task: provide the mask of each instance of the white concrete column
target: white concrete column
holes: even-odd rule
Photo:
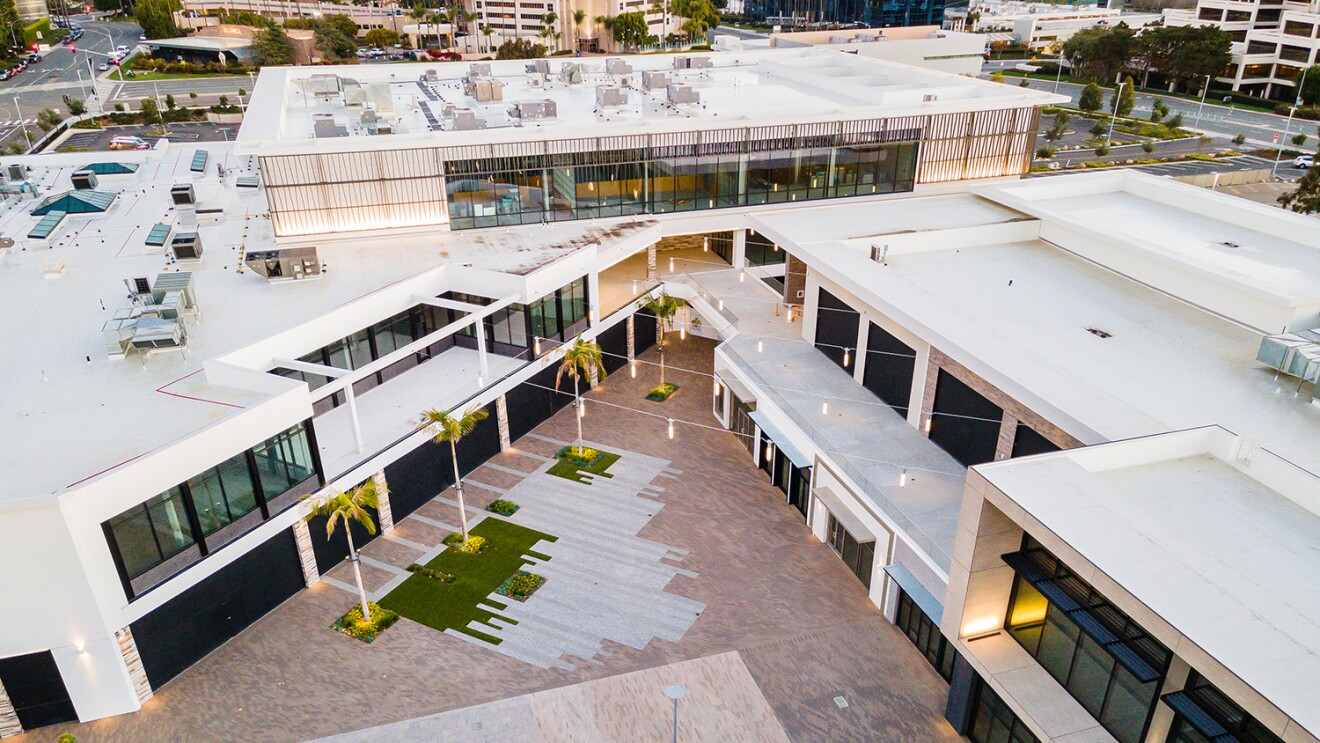
[[[84,643],[51,648],[51,653],[79,720],[91,720],[138,711],[141,705],[118,641],[114,636],[107,636]]]
[[[484,321],[477,321],[475,324],[475,335],[477,342],[477,348],[479,355],[479,374],[481,375],[483,384],[488,381],[489,373],[489,368],[485,334],[484,329]]]
[[[740,269],[746,267],[746,252],[747,230],[734,230],[733,237],[732,266]]]
[[[352,384],[347,384],[344,389],[347,403],[349,407],[355,442],[357,452],[363,452],[364,444],[356,402],[355,395]]]
[[[512,448],[508,423],[506,396],[500,395],[496,400],[497,424],[500,442],[501,451],[505,451]]]
[[[128,669],[130,679],[139,702],[144,703],[155,696],[151,686],[141,659],[130,627],[125,627],[114,634],[120,646],[121,654]]]
[[[864,312],[859,317],[859,325],[856,345],[851,351],[851,358],[852,368],[848,370],[859,384],[863,384],[865,366],[867,359],[866,349],[869,338],[869,330],[870,322]]]
[[[302,519],[298,519],[293,526],[293,531],[304,578],[305,585],[309,587],[314,585],[320,581],[320,576],[313,548],[307,523]]]
[[[394,524],[389,496],[390,490],[383,469],[373,474],[371,480],[375,484],[378,503],[377,507],[380,532],[385,533],[393,530]]]
[[[11,701],[2,683],[0,683],[0,738],[15,736],[21,734],[23,730]]]
[[[598,272],[593,271],[587,275],[588,309],[588,314],[590,327],[594,327],[600,323],[603,318],[600,303],[600,299],[599,276]]]

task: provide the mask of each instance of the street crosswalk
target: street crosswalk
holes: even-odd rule
[[[35,125],[38,121],[34,118],[29,118],[20,120],[16,119],[12,119],[0,121],[0,128],[16,127],[22,125]]]

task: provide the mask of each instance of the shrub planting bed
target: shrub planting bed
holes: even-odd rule
[[[332,625],[332,629],[341,632],[364,642],[370,643],[398,620],[400,614],[381,607],[373,602],[367,602],[371,617],[371,622],[364,621],[361,605],[356,604]]]

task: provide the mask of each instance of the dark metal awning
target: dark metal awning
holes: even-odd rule
[[[896,563],[885,567],[885,571],[927,616],[936,626],[940,625],[942,618],[942,604],[926,588],[905,566]]]
[[[812,459],[799,449],[795,447],[781,429],[771,422],[765,412],[760,410],[750,412],[750,417],[761,429],[781,452],[785,454],[794,465],[801,468],[811,467],[813,463]]]

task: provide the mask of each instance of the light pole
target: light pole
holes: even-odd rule
[[[1106,147],[1112,145],[1112,133],[1123,89],[1127,81],[1121,81],[1115,93],[1114,100],[1114,106],[1109,127],[1106,137]]]
[[[1290,108],[1283,139],[1276,150],[1276,157],[1271,170],[1271,178],[1275,177],[1280,161],[1284,144],[1290,134],[1290,128],[1293,117],[1297,108],[1301,105],[1302,101],[1300,93],[1304,86],[1307,72],[1309,71],[1309,67],[1305,68],[1296,89],[1297,94],[1293,104]]]
[[[19,125],[23,131],[27,145],[27,149],[31,150],[32,145],[26,124],[21,113],[18,95],[14,95],[13,98],[15,105],[16,116],[18,117]]]
[[[1196,118],[1195,129],[1200,132],[1200,124],[1202,113],[1209,87],[1210,79],[1211,75],[1207,73],[1202,95],[1199,103]]]
[[[1054,88],[1054,92],[1057,93],[1059,89],[1063,66],[1065,59],[1061,51],[1060,53],[1058,63],[1058,68],[1056,74],[1056,79]]]
[[[679,700],[685,696],[686,690],[681,684],[675,684],[666,688],[665,693],[668,698],[672,701],[673,711],[672,743],[677,743],[678,723],[678,708]]]

